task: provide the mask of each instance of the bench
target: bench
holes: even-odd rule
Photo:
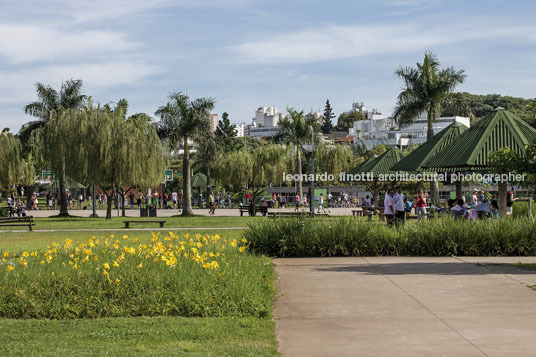
[[[34,230],[32,228],[35,224],[33,220],[33,216],[24,216],[20,217],[0,217],[0,226],[28,226],[29,230],[30,231]]]
[[[130,223],[159,223],[161,229],[163,227],[166,222],[165,220],[128,220],[122,222],[125,224],[125,228],[129,228]]]
[[[254,216],[257,212],[261,212],[265,217],[268,212],[268,207],[255,206]],[[245,206],[241,205],[239,208],[240,216],[243,216],[243,213],[249,213],[249,206]]]
[[[358,215],[356,216],[362,217],[363,215],[363,208],[359,208],[351,210],[352,211],[352,215],[354,216]]]

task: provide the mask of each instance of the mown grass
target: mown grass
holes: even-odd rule
[[[337,256],[377,256],[381,255],[424,256],[477,255],[536,255],[536,219],[527,217],[515,219],[486,220],[470,221],[460,220],[456,221],[448,217],[440,219],[423,221],[413,224],[407,224],[399,228],[389,227],[385,224],[353,220],[350,216],[332,219],[297,219],[287,218],[264,221],[252,222],[244,233],[251,245],[252,251],[277,257]]]
[[[176,356],[191,355],[214,356],[277,356],[277,350],[273,322],[268,319],[250,318],[224,318],[137,317],[133,318],[114,318],[70,320],[0,319],[0,356],[72,356],[76,355],[93,356]]]
[[[34,218],[36,225],[33,229],[40,230],[58,230],[81,229],[115,229],[124,228],[123,220],[155,220],[155,218],[125,217],[113,217],[110,221],[103,218],[75,217],[59,218],[51,217],[49,218]],[[168,227],[173,228],[190,228],[194,227],[205,228],[244,227],[250,222],[268,219],[265,217],[223,217],[213,216],[209,217],[203,216],[182,217],[161,217],[156,219],[166,221],[164,228]],[[137,223],[132,225],[133,229],[140,228],[155,228],[159,225],[152,223]],[[0,226],[0,230],[21,230],[26,229],[23,227],[12,227]]]

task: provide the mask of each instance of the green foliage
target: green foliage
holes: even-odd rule
[[[352,147],[348,145],[335,145],[320,143],[315,148],[315,163],[317,168],[316,171],[322,173],[326,172],[334,175],[336,181],[330,182],[324,182],[324,184],[338,184],[339,173],[349,171],[357,165],[357,160]]]
[[[400,67],[395,73],[404,83],[403,91],[399,94],[393,117],[401,124],[413,122],[420,115],[426,111],[428,119],[428,141],[433,135],[432,122],[436,120],[444,109],[448,108],[457,114],[469,114],[469,108],[452,96],[453,91],[457,85],[463,83],[465,78],[464,70],[457,70],[453,67],[441,69],[439,61],[435,55],[431,52],[425,52],[423,63],[417,63],[417,68],[407,67]]]
[[[324,134],[330,133],[333,129],[333,125],[332,120],[335,116],[332,109],[331,105],[328,98],[326,101],[324,112],[323,115],[323,123],[321,129]]]
[[[222,139],[225,138],[229,138],[236,137],[236,130],[235,132],[236,125],[232,125],[228,117],[229,116],[227,112],[222,113],[222,118],[218,123],[218,125],[216,129],[215,134],[217,137]]]
[[[355,110],[348,113],[349,112],[344,112],[339,115],[337,125],[335,128],[338,131],[348,131],[349,128],[353,127],[353,124],[355,121],[366,120],[366,116]]]
[[[59,319],[142,316],[171,316],[200,317],[223,316],[270,318],[274,294],[273,271],[267,259],[239,251],[239,247],[246,247],[243,242],[229,241],[222,237],[206,236],[170,235],[159,240],[156,234],[144,242],[128,237],[109,237],[93,238],[84,245],[71,245],[69,241],[32,254],[20,252],[14,256],[10,252],[5,260],[0,262],[0,318],[46,318]],[[214,262],[218,265],[211,269]]]
[[[517,97],[503,96],[496,94],[478,95],[465,92],[453,93],[453,98],[470,108],[476,118],[481,118],[494,111],[496,108],[501,107],[511,112],[521,119],[526,121],[534,127],[536,127],[536,99],[531,100]],[[440,115],[447,116],[451,116],[456,114],[455,112],[445,107]]]
[[[34,179],[34,173],[33,166],[31,162],[31,155],[28,160],[24,160],[22,152],[22,146],[19,139],[7,131],[0,134],[0,188],[10,188],[14,185],[18,184],[23,185],[28,184],[32,184]]]
[[[519,255],[528,256],[536,254],[536,218],[526,218],[468,221],[456,221],[448,217],[442,219],[422,221],[414,224],[407,224],[399,228],[390,228],[384,223],[373,223],[349,217],[331,218],[297,219],[287,218],[254,222],[250,224],[244,235],[250,243],[250,248],[255,252],[280,257],[333,256],[412,256],[487,255]]]

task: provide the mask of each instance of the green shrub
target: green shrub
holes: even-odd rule
[[[528,202],[515,202],[512,207],[512,214],[515,218],[516,217],[528,216]],[[532,200],[532,216],[536,216],[536,206],[534,200]]]
[[[512,219],[465,221],[460,220],[456,221],[449,217],[443,219],[422,221],[414,224],[407,224],[399,228],[390,228],[384,223],[375,223],[348,217],[328,218],[330,219],[314,218],[286,218],[270,220],[262,220],[251,223],[244,234],[250,243],[250,249],[255,252],[279,257],[338,256],[380,256],[385,255],[400,256],[501,255],[536,255],[536,219],[527,217]]]
[[[215,236],[179,236],[171,233],[162,239],[156,234],[150,239],[143,241],[125,236],[121,239],[112,236],[92,239],[86,243],[74,247],[69,240],[62,244],[53,244],[45,251],[23,252],[16,254],[1,251],[0,272],[0,318],[75,318],[153,316],[205,316],[270,317],[274,295],[273,270],[268,258],[248,254],[245,243]]]

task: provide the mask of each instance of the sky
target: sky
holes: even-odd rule
[[[288,107],[322,112],[328,98],[336,115],[351,108],[352,102],[363,101],[368,109],[375,108],[388,115],[393,111],[402,83],[393,73],[400,66],[413,66],[422,60],[425,50],[434,51],[442,65],[466,70],[467,79],[457,90],[480,94],[494,93],[529,98],[536,97],[536,2],[529,0],[511,1],[481,0],[379,0],[375,1],[253,0],[1,0],[0,5],[0,126],[15,132],[33,118],[23,112],[24,105],[36,100],[35,83],[39,82],[59,88],[62,82],[71,78],[84,80],[84,93],[103,105],[126,97],[130,105],[129,114],[144,112],[152,116],[158,107],[166,104],[170,91],[183,91],[192,98],[211,97],[216,99],[215,113],[228,112],[232,123],[250,122],[259,106],[275,106],[282,112]]]

